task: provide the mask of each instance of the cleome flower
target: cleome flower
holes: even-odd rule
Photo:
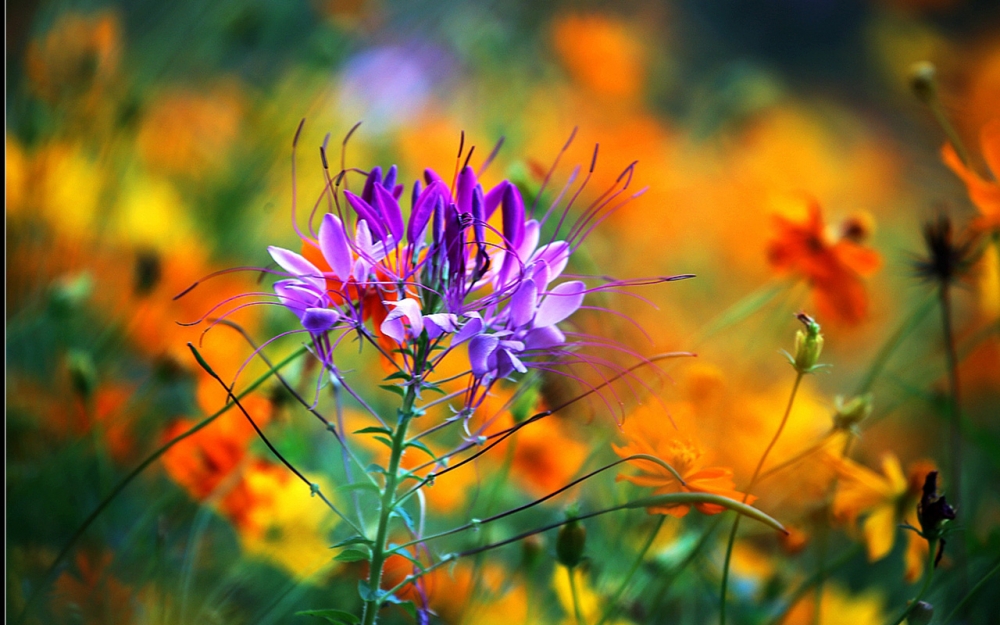
[[[461,346],[468,354],[467,409],[480,404],[496,381],[536,368],[548,371],[570,362],[595,368],[616,366],[609,358],[570,356],[580,344],[597,344],[598,339],[577,333],[570,342],[560,326],[582,307],[587,294],[692,277],[687,275],[622,281],[602,278],[563,279],[570,257],[594,227],[642,192],[625,196],[635,164],[626,169],[611,188],[583,210],[575,221],[569,218],[573,202],[581,193],[589,175],[560,211],[553,203],[541,218],[535,218],[535,205],[528,211],[519,188],[506,179],[487,191],[466,161],[449,185],[438,173],[428,168],[407,194],[395,166],[363,172],[364,184],[360,195],[339,186],[358,170],[346,170],[330,180],[315,203],[307,233],[298,227],[293,203],[293,224],[302,241],[300,252],[272,245],[267,251],[277,267],[262,270],[277,276],[271,296],[259,292],[245,295],[268,298],[239,306],[278,304],[299,318],[299,328],[283,334],[308,334],[313,353],[334,376],[336,348],[349,334],[374,345],[386,360],[411,379],[425,379],[442,360]],[[317,209],[325,204],[329,210],[319,218],[318,231],[313,228]],[[405,196],[411,201],[406,218],[400,199]],[[576,170],[558,198],[562,198],[577,176]]]

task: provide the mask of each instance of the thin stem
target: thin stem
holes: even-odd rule
[[[947,625],[959,612],[980,588],[994,575],[1000,570],[1000,560],[998,560],[994,566],[980,579],[973,588],[968,591],[941,623],[941,625]]]
[[[935,570],[934,561],[936,552],[937,542],[936,538],[928,541],[928,557],[925,566],[924,578],[923,583],[917,595],[909,603],[907,607],[898,618],[893,621],[890,625],[900,625],[912,612],[917,606],[922,599],[929,587],[933,578]]]
[[[928,103],[929,108],[937,121],[942,128],[963,164],[970,168],[972,167],[970,155],[963,142],[947,115],[939,98],[935,95]]]
[[[949,390],[950,444],[950,473],[952,497],[956,506],[961,503],[962,436],[960,421],[961,417],[958,366],[958,359],[952,325],[950,288],[948,283],[942,283],[939,292],[943,330],[946,352],[946,365],[948,370]]]
[[[771,621],[771,625],[777,625],[783,622],[787,614],[809,590],[819,583],[822,576],[818,571],[806,580],[793,592],[788,597],[784,604],[783,608],[779,610]],[[826,570],[825,575],[828,575],[848,562],[862,551],[862,545],[856,543],[853,547],[847,550],[837,559],[830,563]]]
[[[566,567],[567,574],[569,581],[574,612],[577,624],[578,625],[586,625],[582,615],[578,591],[574,573],[576,567]]]
[[[816,625],[820,624],[824,586],[827,575],[826,568],[826,561],[829,536],[829,526],[832,522],[832,503],[840,476],[835,474],[831,481],[824,499],[824,515],[830,523],[825,524],[818,529],[817,579],[815,591],[815,607],[812,622]],[[854,440],[854,436],[848,435],[841,452],[841,459],[847,458]]]
[[[778,440],[788,420],[804,373],[797,369],[795,379],[786,408],[778,429],[762,455],[755,469],[743,498],[743,503],[745,503],[756,483],[766,459]],[[733,548],[740,521],[741,515],[736,516],[728,540],[723,569],[720,596],[720,625],[725,625],[726,609],[726,600],[729,572]]]
[[[602,625],[617,612],[617,603],[623,594],[643,562],[656,537],[659,533],[666,519],[665,515],[660,515],[653,529],[626,576],[616,591],[608,601],[608,606],[596,625]]]
[[[875,381],[882,372],[893,354],[900,346],[904,340],[929,313],[934,305],[934,297],[929,297],[920,304],[904,321],[879,350],[871,366],[855,392],[856,396],[865,394],[870,391]]]

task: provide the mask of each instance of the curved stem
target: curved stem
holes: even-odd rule
[[[941,625],[947,625],[959,612],[978,590],[994,575],[1000,570],[1000,559],[995,564],[976,584],[973,588],[969,590],[966,594],[956,605],[941,623]]]
[[[665,515],[660,515],[653,529],[626,576],[616,591],[608,601],[608,606],[596,625],[603,625],[617,610],[617,602],[625,591],[634,576],[643,562],[645,557],[660,531],[666,519]]]
[[[745,503],[757,481],[763,466],[769,454],[772,450],[784,429],[789,417],[801,382],[804,374],[797,370],[795,379],[786,408],[778,429],[763,453],[755,469],[743,498],[743,502]],[[722,575],[720,598],[720,625],[725,625],[726,609],[726,600],[729,572],[733,548],[741,517],[737,516],[733,524],[729,537],[726,550]]]

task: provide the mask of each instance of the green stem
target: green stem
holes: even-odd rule
[[[747,501],[751,491],[755,486],[765,461],[775,445],[787,423],[801,382],[804,375],[802,371],[796,370],[796,376],[784,414],[777,430],[761,457],[753,473],[743,498],[743,504]],[[726,611],[726,600],[729,572],[733,548],[741,517],[739,514],[734,521],[727,544],[722,575],[720,598],[720,625],[725,625]]]
[[[121,480],[99,504],[75,531],[43,575],[41,583],[36,587],[15,623],[21,623],[30,611],[34,604],[40,597],[58,567],[69,554],[84,533],[125,488],[147,468],[154,463],[176,444],[198,432],[234,407],[236,403],[230,400],[219,410],[161,446]],[[307,352],[304,345],[278,363],[236,395],[236,399],[241,399],[253,392],[276,372]]]
[[[862,551],[862,546],[856,543],[852,548],[845,551],[840,557],[829,564],[824,574],[818,571],[805,581],[793,592],[788,597],[784,603],[784,607],[777,613],[771,621],[772,625],[777,625],[783,622],[787,614],[809,590],[816,586],[820,580],[848,562]]]
[[[931,112],[942,128],[963,164],[972,169],[972,164],[970,155],[963,142],[947,115],[939,98],[935,95],[928,103]]]
[[[927,541],[929,550],[927,561],[925,566],[924,579],[921,587],[916,597],[912,599],[907,607],[898,618],[893,621],[891,625],[900,625],[910,614],[917,606],[924,596],[930,585],[935,571],[934,562],[937,544],[937,539]]]
[[[579,596],[574,573],[575,567],[566,567],[568,577],[570,586],[574,612],[577,624],[578,625],[586,625],[581,611]]]
[[[961,417],[959,387],[958,366],[958,360],[952,327],[950,285],[942,282],[939,292],[943,331],[946,350],[946,364],[948,372],[949,388],[950,446],[951,493],[956,506],[961,503],[962,435],[960,421]]]
[[[941,625],[947,625],[959,612],[980,588],[995,574],[1000,570],[1000,560],[998,560],[994,566],[987,572],[973,588],[969,590],[966,594],[956,605],[941,623]]]
[[[653,530],[650,534],[626,576],[620,585],[617,590],[609,600],[607,608],[596,625],[603,625],[617,610],[617,603],[623,594],[643,562],[656,537],[659,533],[665,521],[666,516],[660,515]]]
[[[388,529],[391,515],[397,504],[396,491],[399,484],[399,472],[401,460],[406,447],[408,426],[414,415],[414,406],[417,399],[417,393],[423,371],[422,363],[426,361],[426,340],[420,339],[414,359],[414,371],[399,410],[397,425],[393,433],[390,459],[385,478],[385,486],[381,497],[379,519],[375,542],[373,546],[368,583],[368,599],[364,601],[363,625],[375,625],[381,602],[380,588],[384,565],[388,555],[387,550]]]
[[[838,475],[834,475],[824,500],[824,513],[828,522],[818,529],[817,580],[815,590],[815,608],[813,618],[814,625],[819,625],[820,621],[825,581],[827,576],[826,567],[826,561],[829,536],[829,528],[832,523],[832,506],[838,482]],[[854,440],[853,436],[848,435],[841,452],[841,459],[847,458]]]
[[[904,321],[879,350],[871,366],[855,392],[856,396],[862,395],[870,391],[875,381],[884,369],[893,353],[899,348],[903,341],[929,313],[934,306],[934,298],[928,296]]]

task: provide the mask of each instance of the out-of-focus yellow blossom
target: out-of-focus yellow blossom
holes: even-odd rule
[[[81,146],[65,143],[53,143],[38,149],[28,156],[25,184],[30,193],[23,196],[24,202],[17,206],[9,206],[8,211],[27,212],[29,216],[41,218],[50,224],[56,232],[73,240],[84,240],[92,236],[100,219],[100,201],[104,186],[105,175],[100,165]]]
[[[824,586],[818,620],[814,619],[816,615],[815,593],[807,593],[788,613],[781,624],[785,625],[881,625],[886,621],[886,617],[883,597],[872,591],[854,595],[834,584],[829,583]]]
[[[15,214],[23,207],[28,191],[27,185],[28,173],[28,159],[22,147],[16,138],[6,134],[5,141],[5,162],[6,214]]]
[[[580,614],[584,623],[596,623],[601,617],[607,606],[606,602],[591,586],[586,573],[577,567],[572,574],[576,576],[575,583],[576,583]],[[566,569],[556,566],[553,576],[553,586],[560,604],[565,614],[562,625],[576,625],[577,621],[575,617],[572,591]],[[619,618],[618,619],[606,621],[612,625],[624,625],[631,622],[625,619]]]
[[[900,522],[917,526],[916,505],[921,486],[928,472],[934,470],[933,464],[927,461],[920,461],[911,465],[908,476],[904,473],[896,456],[887,452],[882,459],[882,475],[848,459],[830,454],[827,459],[835,466],[839,476],[833,502],[833,515],[853,526],[861,516],[866,515],[861,525],[869,560],[876,561],[888,555],[894,545]],[[906,568],[905,575],[908,582],[920,578],[927,549],[926,541],[913,532],[907,532]]]
[[[180,195],[168,181],[142,173],[138,173],[127,178],[122,187],[116,211],[114,229],[119,239],[126,243],[167,253],[179,247],[194,246],[196,241],[195,231]]]
[[[232,81],[222,81],[220,85],[205,93],[182,89],[167,91],[156,98],[142,121],[137,138],[139,152],[151,169],[166,173],[182,174],[199,180],[224,168],[231,145],[238,136],[243,115],[244,104],[240,86]]]
[[[319,498],[311,496],[308,488],[283,466],[266,463],[256,463],[249,468],[242,479],[253,502],[239,531],[240,543],[248,554],[268,561],[283,568],[300,579],[306,580],[334,565],[330,548],[329,533],[335,525],[335,517]],[[325,494],[333,490],[321,479],[313,477],[313,481],[319,485]]]

